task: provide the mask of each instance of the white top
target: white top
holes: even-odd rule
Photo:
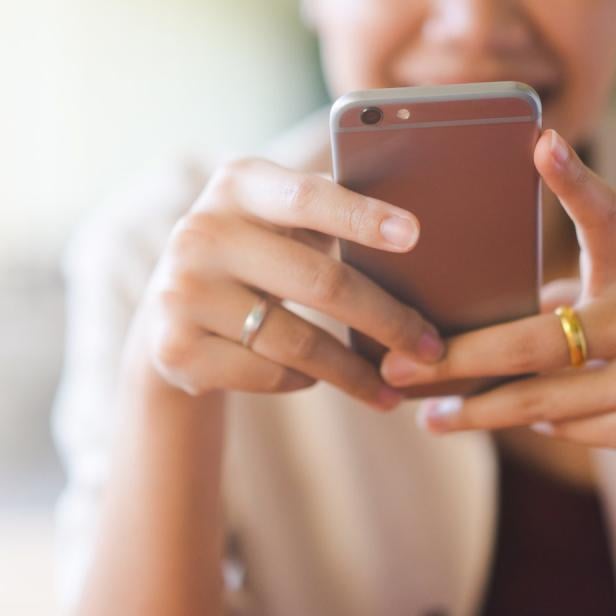
[[[421,433],[414,423],[413,404],[407,401],[394,414],[380,415],[323,383],[307,391],[286,395],[228,394],[229,425],[224,480],[228,549],[225,571],[228,613],[282,616],[401,615],[438,613],[467,615],[476,613],[486,581],[496,522],[496,465],[490,437],[480,432],[437,438]],[[109,467],[110,446],[117,421],[113,400],[121,349],[133,313],[172,225],[192,204],[207,179],[202,164],[179,162],[137,183],[133,189],[111,199],[79,230],[66,251],[64,269],[68,284],[68,330],[64,376],[58,392],[54,415],[54,433],[68,472],[68,484],[58,504],[60,592],[67,606],[76,600],[91,553],[101,498]],[[327,126],[321,113],[276,144],[266,156],[295,168],[327,169]],[[340,336],[341,326],[304,308],[293,308]],[[616,478],[614,453],[597,454],[598,463]],[[616,506],[616,485],[603,481],[606,503]]]

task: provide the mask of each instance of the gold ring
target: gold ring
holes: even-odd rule
[[[569,306],[564,305],[557,308],[554,312],[558,316],[568,344],[571,365],[575,367],[580,367],[584,365],[587,359],[587,344],[581,321],[576,311]]]
[[[250,348],[267,315],[269,304],[267,298],[260,298],[255,304],[247,315],[243,324],[240,341],[243,346]]]

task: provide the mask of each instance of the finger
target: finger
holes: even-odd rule
[[[607,286],[616,283],[616,252],[613,247],[616,243],[616,192],[583,163],[572,148],[554,130],[549,130],[540,138],[535,151],[535,165],[549,187],[556,195],[575,224],[579,242],[583,255],[584,293],[586,297],[595,297]]]
[[[154,353],[155,365],[168,382],[192,396],[198,397],[219,389],[261,393],[279,393],[296,391],[312,386],[315,381],[309,377],[258,355],[238,344],[203,332],[196,336],[194,331],[176,329],[160,336],[155,344]]]
[[[310,229],[375,248],[396,252],[406,252],[415,245],[419,237],[419,223],[416,217],[408,211],[385,202],[355,193],[322,177],[290,171],[267,161],[250,159],[235,162],[223,167],[214,176],[195,208],[208,210],[221,204],[228,208],[231,203],[245,214],[259,220],[285,227]]]
[[[321,233],[304,229],[292,229],[287,236],[295,240],[317,249],[320,252],[331,254],[333,249],[337,243],[335,238]]]
[[[398,404],[402,398],[400,394],[384,384],[374,366],[348,349],[338,340],[330,334],[301,318],[278,304],[270,303],[267,314],[251,346],[253,352],[272,361],[306,375],[314,380],[325,380],[353,396],[378,408],[389,410]],[[172,296],[168,301],[168,309],[189,318],[200,327],[220,336],[238,342],[246,316],[260,299],[258,295],[240,285],[230,282],[221,282],[209,286],[203,293],[193,293],[187,297]],[[214,297],[216,306],[213,310]]]
[[[384,356],[381,366],[381,372],[386,382],[398,387],[414,384],[427,383],[463,378],[522,375],[556,370],[570,366],[569,347],[558,316],[552,313],[539,315],[462,334],[447,340],[447,353],[439,362],[428,364],[419,363],[404,353],[393,350]],[[615,308],[613,300],[597,300],[582,307],[577,311],[585,334],[588,350],[588,359],[613,359],[616,344],[616,321],[613,317]]]
[[[590,447],[609,448],[616,448],[616,407],[609,411],[595,416],[571,421],[553,422],[541,422],[531,425],[531,429],[538,433],[551,438],[573,442]]]
[[[587,368],[581,371],[564,371],[558,374],[533,377],[504,385],[485,393],[465,399],[456,398],[432,399],[421,404],[418,420],[421,425],[434,432],[445,432],[476,429],[490,430],[548,422],[574,420],[606,412],[616,407],[615,364],[611,363]]]
[[[384,356],[380,372],[388,383],[398,386],[469,377],[520,374],[565,366],[568,359],[568,348],[559,328],[554,326],[554,317],[545,319],[525,321],[476,331],[451,339],[448,343],[448,352],[441,362],[427,366],[418,365],[413,359],[397,352],[392,352]],[[546,284],[541,291],[541,312],[549,315],[560,305],[574,305],[579,294],[580,284],[579,279],[562,279]],[[546,339],[546,324],[554,336]]]
[[[563,279],[555,280],[543,286],[541,290],[541,313],[551,313],[557,308],[562,305],[567,305],[572,306],[578,303],[581,290],[581,281],[577,278]]]
[[[175,239],[180,245],[172,252],[179,253],[178,262],[194,276],[210,278],[214,275],[236,279],[244,284],[323,312],[380,342],[384,347],[403,349],[420,361],[435,361],[442,355],[444,348],[436,330],[415,311],[397,300],[368,278],[351,267],[312,248],[245,221],[208,214],[207,218],[185,223],[183,233],[198,234],[185,241],[176,233]],[[206,268],[219,268],[215,275]],[[175,274],[180,278],[185,274]]]

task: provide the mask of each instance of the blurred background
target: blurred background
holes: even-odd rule
[[[184,153],[214,156],[254,151],[275,135],[326,102],[315,40],[300,22],[298,0],[27,0],[18,2],[0,0],[0,315],[0,614],[13,616],[58,615],[53,598],[53,506],[63,483],[62,470],[50,439],[49,414],[61,368],[64,327],[64,292],[59,263],[65,242],[79,222],[107,196],[118,191],[134,177]]]
[[[326,102],[315,41],[302,25],[297,0],[68,0],[0,2],[0,206],[2,213],[0,232],[0,500],[0,614],[21,616],[57,614],[53,598],[53,505],[64,479],[49,435],[49,413],[61,367],[64,320],[63,284],[59,261],[67,237],[87,212],[142,172],[184,152],[211,155],[250,152],[267,142],[272,136]]]

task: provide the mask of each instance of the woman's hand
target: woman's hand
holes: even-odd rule
[[[393,408],[402,397],[384,382],[377,369],[330,334],[286,309],[279,300],[287,299],[321,311],[379,341],[388,348],[401,350],[419,362],[439,360],[444,348],[434,327],[357,271],[329,255],[325,249],[335,236],[383,250],[402,253],[412,249],[419,237],[419,224],[412,214],[384,202],[358,195],[318,176],[299,174],[261,160],[242,160],[217,170],[197,203],[175,226],[138,313],[142,343],[131,347],[145,347],[158,375],[167,383],[197,397],[214,390],[227,389],[260,392],[286,392],[308,387],[318,380],[328,381],[351,395],[381,409]],[[245,318],[263,294],[272,298],[271,307],[250,349],[241,345],[240,338]]]
[[[385,356],[381,368],[383,376],[392,385],[401,386],[467,377],[539,374],[500,386],[486,393],[462,399],[457,397],[425,400],[420,408],[418,421],[428,429],[439,433],[472,429],[496,429],[529,424],[538,432],[594,446],[616,447],[616,192],[585,166],[570,147],[553,131],[545,131],[535,150],[535,163],[545,182],[558,197],[575,224],[581,251],[581,281],[561,280],[545,286],[542,300],[542,315],[475,331],[450,338],[445,359],[432,365],[421,365],[403,353],[394,350]],[[582,322],[588,345],[588,362],[584,368],[571,368],[568,346],[558,318],[552,311],[559,304],[574,304]]]

